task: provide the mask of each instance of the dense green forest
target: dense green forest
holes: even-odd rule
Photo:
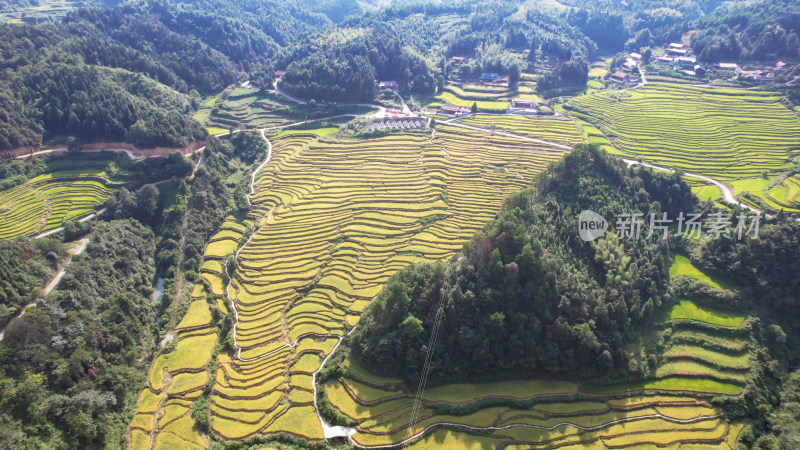
[[[134,221],[114,221],[98,224],[84,254],[75,258],[55,292],[9,325],[0,351],[0,400],[4,413],[0,418],[0,435],[9,448],[34,447],[61,448],[104,443],[124,445],[123,431],[126,425],[120,413],[138,392],[143,376],[140,363],[152,345],[151,335],[156,312],[149,298],[153,273],[154,235],[149,229]]]
[[[434,349],[430,379],[439,382],[507,373],[562,373],[591,378],[615,368],[637,367],[637,361],[630,362],[622,350],[641,325],[649,321],[666,302],[670,253],[668,242],[659,236],[634,241],[609,238],[594,244],[581,241],[576,233],[578,213],[590,208],[606,218],[633,211],[648,214],[693,209],[693,201],[688,185],[677,176],[626,170],[623,164],[592,146],[579,146],[543,175],[531,187],[508,198],[504,211],[447,264],[413,266],[400,271],[368,308],[350,340],[353,352],[378,371],[391,371],[409,381],[417,380],[438,304],[445,305],[440,334],[442,343]],[[669,202],[661,200],[670,191]]]
[[[716,0],[688,1],[684,0],[621,2],[603,0],[595,2],[587,2],[580,0],[567,0],[562,3],[576,8],[567,13],[568,21],[579,28],[604,50],[618,51],[623,48],[637,50],[652,46],[662,46],[670,42],[680,41],[682,36],[691,31],[698,30],[691,34],[691,45],[700,60],[711,62],[723,60],[767,60],[784,57],[795,58],[800,55],[800,2],[793,0],[761,1],[755,2],[740,1],[726,2]]]
[[[23,183],[32,178],[45,172],[47,168],[44,157],[33,156],[28,158],[16,160],[4,159],[0,158],[0,191],[16,186]]]
[[[40,295],[46,281],[50,280],[54,274],[59,264],[66,254],[60,242],[53,239],[18,239],[7,241],[0,241],[0,283],[0,326],[4,326],[10,318],[16,315],[24,305],[31,303]]]
[[[765,2],[735,2],[723,5],[698,23],[698,28],[703,31],[692,36],[692,47],[701,60],[718,61],[722,59],[749,59],[766,60],[783,57],[797,58],[800,53],[800,3],[796,0],[776,0]]]
[[[0,68],[6,69],[0,77],[0,151],[22,146],[37,146],[51,138],[67,134],[89,140],[126,140],[140,146],[183,146],[190,141],[204,138],[204,131],[190,116],[197,106],[193,92],[212,93],[227,87],[245,73],[262,65],[305,30],[323,28],[329,21],[325,16],[279,2],[174,2],[143,1],[126,3],[112,8],[83,8],[70,12],[63,20],[39,25],[0,24]]]

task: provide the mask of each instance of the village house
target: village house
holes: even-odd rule
[[[788,71],[792,68],[791,64],[787,63],[783,61],[778,61],[775,65],[775,71],[780,72]]]
[[[629,55],[632,60],[637,62],[641,60],[641,54],[637,53],[630,53],[630,55]]]
[[[737,63],[715,63],[712,67],[715,72],[730,73],[740,73],[741,69]]]
[[[699,77],[705,77],[707,73],[707,71],[703,66],[699,65],[695,65],[694,68],[694,74]]]
[[[399,83],[396,81],[392,80],[389,80],[385,81],[379,81],[378,86],[379,90],[395,90],[395,91],[399,90]]]
[[[667,55],[676,56],[685,56],[689,53],[689,49],[685,48],[684,44],[676,43],[671,43],[666,49]]]
[[[455,56],[451,57],[450,62],[452,65],[457,67],[470,62],[473,60],[472,58],[459,56]]]
[[[674,59],[675,65],[681,68],[685,68],[687,67],[694,68],[697,62],[695,56],[683,56]]]
[[[657,58],[657,62],[662,64],[671,65],[675,62],[673,57],[665,56],[661,56]]]
[[[511,114],[538,114],[538,104],[535,100],[527,98],[514,98],[511,101],[510,108],[506,111]]]
[[[519,108],[532,108],[538,106],[538,104],[535,100],[528,98],[513,98],[511,102],[512,107]]]
[[[742,72],[741,77],[749,81],[756,82],[764,83],[772,81],[774,78],[774,74],[770,72],[761,70],[757,70],[753,71],[747,72]]]
[[[483,83],[488,83],[490,84],[496,82],[499,78],[499,74],[495,73],[482,73],[480,80]]]
[[[626,73],[619,71],[617,71],[608,78],[613,82],[621,83],[625,83],[629,81],[629,77]]]
[[[620,69],[623,71],[627,72],[631,72],[633,70],[634,66],[635,65],[631,64],[628,60],[620,65]]]
[[[452,116],[457,117],[465,115],[470,113],[472,111],[466,107],[447,104],[441,106],[438,112],[439,114]]]
[[[276,78],[276,79],[280,79],[285,73],[285,71],[281,70],[276,70],[274,74]]]
[[[381,119],[374,121],[366,127],[369,132],[382,130],[401,129],[399,130],[408,129],[413,129],[426,128],[428,124],[427,119],[421,118],[413,118],[409,119]]]

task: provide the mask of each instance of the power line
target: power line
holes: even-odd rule
[[[409,421],[406,446],[413,436],[414,425],[421,408],[421,402],[424,392],[432,360],[434,347],[435,347],[444,313],[444,308],[446,301],[446,296],[443,288],[440,292],[440,300],[437,308],[426,354],[425,360],[421,374],[416,396]]]

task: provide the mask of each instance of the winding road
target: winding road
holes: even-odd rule
[[[743,203],[738,200],[727,186],[714,179],[703,175],[686,172],[682,172],[683,176],[700,179],[714,185],[720,189],[724,197],[726,202],[743,207],[755,212],[761,213],[760,210],[749,205]],[[674,173],[676,170],[651,164],[623,158],[623,160],[628,166],[639,165],[656,170],[665,172]]]
[[[44,292],[44,296],[49,295],[58,285],[65,274],[67,268],[70,264],[74,256],[79,255],[85,250],[88,244],[89,240],[88,238],[84,238],[77,241],[77,245],[71,252],[71,254],[62,268],[57,274],[45,287]],[[0,332],[0,341],[4,340],[4,334],[7,327],[15,320],[23,316],[27,309],[36,304],[35,301],[24,306],[17,315],[12,318]]]

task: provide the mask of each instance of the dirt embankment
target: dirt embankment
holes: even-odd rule
[[[174,151],[178,151],[185,155],[189,155],[201,149],[204,145],[204,141],[195,141],[182,148],[172,147],[138,148],[132,144],[123,142],[104,142],[84,144],[82,152],[98,152],[103,150],[110,151],[123,151],[133,158],[148,157],[159,157],[164,156]],[[56,146],[34,147],[29,146],[19,147],[10,151],[17,158],[24,158],[33,155],[37,155],[49,153],[59,153],[67,151],[67,147],[63,145]]]

